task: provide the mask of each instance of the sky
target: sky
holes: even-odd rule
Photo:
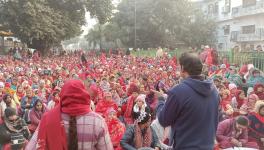
[[[96,19],[91,18],[89,12],[87,12],[85,16],[87,24],[82,27],[82,31],[83,29],[84,31],[81,36],[83,36],[87,34],[88,34],[89,30],[93,28],[93,26],[97,23],[96,20]],[[112,0],[113,3],[116,7],[118,4],[121,0]]]

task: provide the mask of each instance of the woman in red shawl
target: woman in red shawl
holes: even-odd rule
[[[110,92],[105,92],[104,97],[104,99],[99,101],[96,106],[95,112],[96,112],[104,116],[106,113],[108,109],[113,108],[116,112],[118,109],[118,108],[117,104],[113,101],[112,97],[112,93]]]
[[[264,85],[260,83],[258,85],[257,83],[254,87],[254,93],[258,96],[260,100],[264,101]]]
[[[230,92],[229,90],[224,90],[221,94],[221,104],[220,102],[222,112],[223,114],[223,119],[225,119],[229,118],[233,116],[234,111],[231,105],[231,101]]]
[[[133,107],[135,103],[135,101],[138,95],[140,90],[139,89],[137,85],[133,83],[131,83],[127,91],[127,95],[129,96],[128,99],[127,103],[122,106],[122,109],[124,113],[124,119],[126,124],[133,124],[134,122],[134,118],[133,120],[132,113]]]
[[[113,144],[115,150],[122,150],[121,146],[120,145],[120,141],[123,136],[123,133],[124,135],[126,129],[124,124],[117,118],[117,113],[113,108],[109,108],[111,109],[107,109],[109,110],[107,111],[105,121],[106,119],[106,124],[107,124],[110,135],[111,140]]]

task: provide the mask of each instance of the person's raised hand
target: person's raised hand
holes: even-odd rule
[[[152,91],[150,92],[152,92],[158,97],[163,97],[163,93],[164,95],[163,91],[150,90]]]

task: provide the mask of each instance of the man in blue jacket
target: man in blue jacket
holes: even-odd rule
[[[158,98],[160,99],[159,104],[157,110],[158,115],[158,119],[160,123],[163,127],[171,126],[172,130],[171,137],[172,145],[174,150],[213,150],[215,137],[218,123],[218,115],[219,95],[215,86],[212,80],[207,80],[201,75],[202,71],[203,65],[198,55],[194,53],[184,53],[181,57],[179,61],[181,66],[181,75],[184,80],[178,85],[169,90],[168,95],[166,102],[162,101],[162,97]]]

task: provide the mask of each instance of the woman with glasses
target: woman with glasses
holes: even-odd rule
[[[4,146],[1,148],[4,150],[22,150],[25,146],[27,142],[27,141],[30,137],[30,133],[26,123],[25,122],[25,121],[16,114],[16,109],[9,107],[5,109],[4,122],[4,123],[0,125],[0,145]]]

